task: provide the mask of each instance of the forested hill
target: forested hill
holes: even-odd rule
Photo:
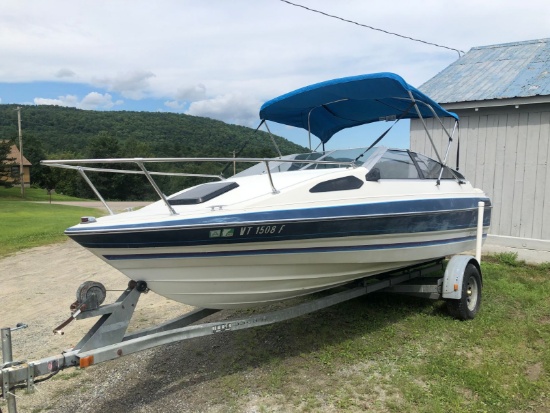
[[[235,150],[240,157],[273,157],[277,155],[268,133],[207,118],[171,113],[115,111],[92,111],[56,106],[22,106],[21,113],[24,143],[23,147],[25,156],[32,164],[32,182],[41,186],[55,186],[57,190],[62,187],[65,193],[84,196],[89,192],[79,193],[73,188],[81,182],[74,182],[69,186],[59,180],[67,176],[45,176],[51,168],[39,167],[39,161],[45,159],[135,157],[232,157]],[[17,141],[17,118],[16,105],[0,105],[0,139]],[[274,137],[282,153],[286,154],[306,151],[306,149],[280,137]],[[112,198],[125,199],[139,197],[139,193],[127,194],[109,191]],[[220,165],[214,166],[203,166],[199,172],[213,172],[217,167],[217,173],[221,172]]]
[[[239,150],[245,141],[250,142],[245,150],[247,156],[276,156],[273,146],[267,133],[259,131],[255,133],[253,129],[241,126],[227,124],[217,120],[180,114],[152,112],[105,111],[93,111],[55,106],[22,106],[22,125],[25,142],[39,140],[42,150],[47,154],[70,152],[83,156],[88,156],[87,149],[92,141],[100,135],[106,135],[116,140],[120,146],[128,150],[127,156],[187,157],[194,156],[231,156],[233,150]],[[17,135],[17,120],[16,105],[0,105],[0,139],[15,139]],[[304,149],[282,138],[277,138],[277,142],[282,152],[293,153]]]

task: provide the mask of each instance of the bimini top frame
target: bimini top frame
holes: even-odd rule
[[[458,116],[446,110],[422,92],[410,85],[402,78],[396,74],[384,72],[334,79],[304,87],[280,96],[265,103],[260,109],[260,118],[263,124],[268,120],[306,130],[309,136],[311,149],[311,134],[317,135],[323,145],[331,139],[333,135],[344,129],[380,121],[398,121],[402,119],[420,119],[438,159],[445,166],[452,138],[458,126]],[[443,161],[440,156],[425,122],[425,118],[436,118],[450,140]],[[454,129],[450,134],[440,118],[449,117],[455,119]],[[395,123],[370,146],[375,146],[389,131]]]
[[[344,129],[374,122],[399,118],[409,119],[439,117],[451,117],[458,121],[457,115],[444,109],[437,103],[414,87],[406,83],[404,79],[394,73],[377,73],[336,79],[311,85],[288,93],[266,102],[260,109],[260,118],[263,122],[267,120],[304,129],[312,133],[325,143],[336,133]],[[415,105],[415,111],[411,111],[411,104]]]

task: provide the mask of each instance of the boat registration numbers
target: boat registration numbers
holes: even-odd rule
[[[284,230],[285,224],[280,225],[268,225],[254,226],[240,227],[240,236],[257,235],[275,235],[279,234]]]

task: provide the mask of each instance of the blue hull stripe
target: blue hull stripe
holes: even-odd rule
[[[290,221],[304,221],[313,220],[384,216],[388,215],[430,213],[471,209],[476,209],[479,201],[485,202],[486,208],[490,209],[490,199],[485,197],[481,198],[459,198],[406,200],[326,207],[307,208],[222,215],[217,214],[209,217],[177,219],[166,222],[154,222],[134,224],[126,224],[107,226],[90,225],[90,227],[72,227],[64,231],[67,235],[117,231],[128,232],[150,229],[175,229],[197,227],[228,225],[240,225]]]
[[[409,234],[413,233],[451,231],[456,230],[475,229],[477,224],[477,209],[467,209],[463,210],[435,211],[427,213],[383,215],[315,220],[305,220],[219,225],[213,225],[209,227],[184,227],[154,230],[146,229],[122,232],[102,233],[66,233],[74,240],[86,248],[115,248],[119,249],[177,247],[208,245],[227,245],[245,243],[260,243],[282,241],[288,241],[366,236]],[[490,207],[485,210],[484,227],[490,226]]]
[[[231,251],[205,252],[183,253],[171,253],[137,254],[104,255],[104,258],[111,261],[124,260],[174,259],[191,258],[205,258],[228,257],[272,255],[287,254],[322,253],[368,251],[409,248],[424,247],[442,245],[472,241],[477,238],[474,236],[453,238],[420,242],[413,242],[386,244],[347,246],[322,247],[300,248],[290,248],[251,250]],[[482,238],[486,238],[486,233]]]

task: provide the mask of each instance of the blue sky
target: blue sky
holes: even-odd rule
[[[166,99],[153,98],[133,99],[126,99],[119,92],[111,91],[88,84],[82,83],[59,82],[51,81],[34,81],[32,82],[10,83],[0,83],[0,90],[2,103],[13,103],[33,105],[38,104],[54,104],[66,106],[77,106],[82,109],[97,110],[162,111],[181,112],[165,106]],[[74,96],[74,100],[69,99]],[[88,96],[88,101],[84,100]]]
[[[0,15],[0,103],[35,104],[54,104],[92,110],[128,110],[174,112],[209,117],[231,123],[254,127],[258,125],[258,112],[262,103],[276,96],[306,85],[334,78],[383,71],[399,73],[410,85],[419,86],[458,58],[456,52],[392,36],[294,7],[278,0],[209,0],[109,1],[81,0],[77,2],[66,0],[3,0]],[[550,2],[537,0],[527,2],[463,0],[452,4],[438,0],[427,0],[413,7],[406,0],[395,0],[389,8],[386,1],[376,0],[367,1],[295,0],[297,3],[364,24],[466,51],[471,47],[549,37]],[[349,147],[366,145],[378,136],[387,125],[337,133],[329,145]],[[394,138],[384,142],[388,146],[408,146],[408,124],[404,122],[392,131]],[[307,145],[307,133],[289,128],[273,126],[272,130],[303,145]]]

